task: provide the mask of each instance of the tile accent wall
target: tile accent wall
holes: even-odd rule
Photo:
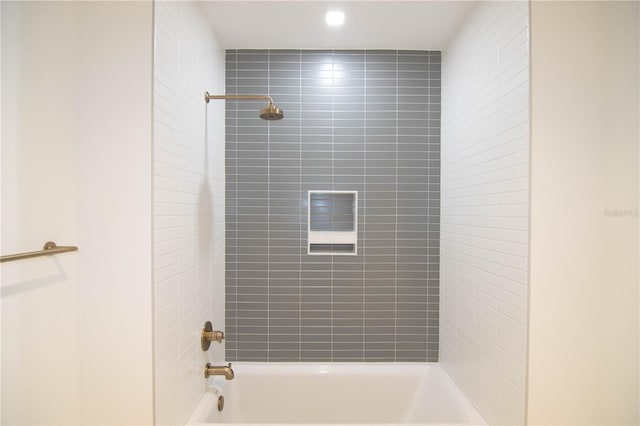
[[[264,102],[230,101],[226,102],[226,249],[226,295],[227,359],[249,361],[432,361],[438,360],[440,135],[440,81],[441,55],[439,51],[361,51],[229,50],[226,56],[227,94],[270,94],[285,113],[284,120],[268,122],[256,118]],[[307,190],[358,190],[358,256],[312,256],[306,254]]]
[[[204,91],[222,92],[224,88],[224,55],[208,25],[192,2],[155,2],[154,114],[153,173],[154,266],[155,416],[157,425],[184,425],[206,389],[206,382],[201,372],[206,362],[224,361],[224,345],[213,344],[208,353],[200,349],[199,333],[206,320],[211,320],[215,329],[224,329],[224,108],[223,102],[204,104]]]
[[[528,275],[529,95],[529,77],[528,2],[481,2],[443,57],[443,99],[441,279],[441,363],[457,384],[490,424],[524,425],[526,379]]]

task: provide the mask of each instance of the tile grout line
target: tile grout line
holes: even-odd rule
[[[427,361],[429,360],[429,342],[430,332],[429,328],[430,290],[429,273],[431,268],[429,264],[430,243],[429,232],[430,225],[432,221],[429,214],[430,210],[430,196],[428,191],[431,171],[432,171],[430,166],[429,159],[427,159],[427,173],[426,204],[427,229],[426,243],[427,249],[427,259],[425,259],[427,264],[427,281],[426,285],[427,291],[426,299],[425,320],[426,332],[425,353]],[[430,89],[427,95],[427,118],[426,116],[427,124],[427,146],[429,143],[429,138],[431,126],[430,117]],[[427,57],[427,67],[426,76],[429,81],[430,77],[430,53]]]
[[[398,267],[398,183],[399,179],[398,172],[398,131],[399,123],[398,119],[399,97],[399,84],[398,84],[400,77],[398,71],[398,49],[395,52],[395,81],[396,85],[395,106],[395,237],[394,235],[395,243],[394,281],[394,361],[397,361],[397,342],[398,338],[397,333],[397,326],[398,308],[397,301],[398,287],[397,283]]]
[[[238,359],[239,339],[237,338],[238,322],[237,318],[238,316],[238,257],[239,255],[237,245],[238,247],[238,200],[238,157],[237,153],[239,140],[238,131],[238,103],[236,100],[235,105],[235,154],[235,173],[234,192],[236,196],[235,203],[235,213],[234,217],[235,227],[235,239],[234,243],[236,247],[234,256],[235,258],[235,265],[234,278],[235,284],[234,288],[235,292],[235,308],[234,312],[235,318],[235,327],[236,331],[235,335],[235,357],[234,361]],[[238,77],[238,53],[236,50],[235,55],[235,62],[236,66],[235,73],[236,77],[235,88],[236,95],[238,91],[237,85]],[[225,104],[225,110],[226,108],[226,102]]]
[[[364,200],[363,211],[363,241],[362,254],[363,258],[362,279],[362,341],[362,361],[365,361],[366,347],[366,264],[366,232],[367,204],[366,172],[367,164],[367,78],[367,52],[365,49],[364,54],[364,86],[363,90],[364,94],[364,103],[363,107],[364,113],[364,138],[363,147],[364,155],[363,176],[363,196]]]
[[[335,51],[331,50],[331,89],[332,99],[331,106],[332,104],[331,125],[331,190],[335,190],[334,175],[335,149],[335,85]],[[331,312],[330,333],[331,349],[330,354],[332,363],[334,359],[334,334],[333,336],[334,328],[334,276],[334,257],[332,254],[331,259]],[[333,211],[333,205],[331,207]]]
[[[267,289],[267,360],[270,361],[271,355],[270,345],[271,341],[270,328],[271,330],[270,320],[271,314],[270,310],[271,306],[270,297],[271,271],[271,256],[270,252],[271,244],[271,191],[271,148],[270,144],[271,140],[271,125],[270,121],[267,121],[267,195],[266,193],[267,208]],[[267,94],[270,94],[270,86],[271,50],[267,50]]]
[[[298,275],[299,279],[298,290],[299,297],[298,306],[298,361],[302,361],[302,291],[303,287],[302,282],[302,259],[303,255],[302,242],[303,240],[302,235],[303,231],[302,220],[299,221],[299,266]],[[302,95],[302,51],[298,51],[299,87],[300,116],[299,135],[299,161],[300,167],[298,175],[299,187],[299,196],[304,200],[305,198],[302,191],[302,170],[303,166],[302,155],[302,130],[303,118]],[[300,204],[300,219],[304,216],[304,201]]]

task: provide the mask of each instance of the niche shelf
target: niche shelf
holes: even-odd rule
[[[307,255],[357,255],[358,203],[357,191],[322,191],[314,190],[308,192],[308,216]]]

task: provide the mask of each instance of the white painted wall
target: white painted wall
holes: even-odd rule
[[[204,102],[204,91],[214,94],[224,93],[224,54],[213,33],[194,2],[157,2],[155,12],[154,109],[154,216],[155,368],[156,420],[158,425],[182,425],[187,421],[205,391],[207,383],[202,374],[206,362],[221,364],[224,360],[224,344],[213,343],[208,353],[200,349],[200,332],[205,321],[211,320],[215,329],[224,330],[225,194],[224,101]]]
[[[141,424],[152,425],[151,199],[152,3],[145,2],[2,2],[2,254],[38,249],[47,240],[80,247],[78,252],[51,257],[2,264],[2,424]]]
[[[443,54],[443,94],[441,246],[441,343],[440,362],[488,423],[516,425],[525,422],[527,321],[529,126],[529,87],[528,2],[481,2]]]
[[[531,7],[532,87],[531,266],[528,425],[638,424],[640,395],[638,390],[639,258],[638,196],[639,188],[640,11],[638,2],[532,2]]]
[[[39,249],[49,239],[61,245],[74,245],[78,243],[79,231],[78,225],[79,185],[76,116],[78,42],[77,38],[79,9],[73,5],[2,2],[2,220],[2,255]],[[79,252],[50,258],[2,264],[2,391],[3,424],[79,423],[79,338],[78,331]],[[43,364],[50,368],[34,368]]]
[[[106,2],[83,3],[79,25],[80,55],[78,63],[79,125],[78,139],[80,172],[79,243],[82,252],[80,266],[81,285],[79,289],[80,385],[81,424],[149,424],[152,419],[153,378],[152,333],[151,196],[152,86],[153,6],[151,2]]]

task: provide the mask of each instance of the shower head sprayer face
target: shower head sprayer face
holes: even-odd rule
[[[263,108],[260,112],[260,118],[266,120],[278,120],[283,119],[284,115],[282,110],[271,103],[267,107]]]

